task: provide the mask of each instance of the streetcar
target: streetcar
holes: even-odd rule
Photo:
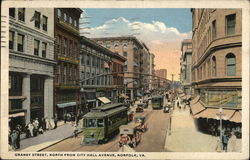
[[[162,109],[163,107],[163,96],[159,96],[161,95],[157,96],[152,96],[152,102],[151,102],[153,110],[154,109]]]
[[[113,104],[108,104],[98,107],[94,108],[88,113],[83,116],[83,139],[82,144],[98,144],[107,142],[109,139],[119,133],[119,127],[128,123],[128,108],[122,103],[117,103]]]

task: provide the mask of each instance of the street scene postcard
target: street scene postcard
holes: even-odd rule
[[[18,1],[4,0],[1,7],[1,135],[0,143],[1,159],[171,159],[249,159],[249,36],[250,4],[248,0],[230,1],[221,0],[215,1],[192,1],[188,0],[126,1],[66,1],[53,0],[47,1]]]

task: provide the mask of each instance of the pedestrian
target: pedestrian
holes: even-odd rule
[[[29,125],[28,127],[29,124],[30,123],[26,124],[25,128],[26,138],[29,138],[30,136]]]
[[[12,134],[11,135],[11,144],[15,150],[16,149],[18,148],[17,145],[17,138],[18,134],[16,130],[13,130]]]
[[[228,151],[231,152],[237,152],[237,144],[236,146],[237,141],[237,137],[235,136],[235,132],[232,132],[231,135],[232,135],[228,141]]]
[[[33,127],[33,132],[34,136],[37,136],[38,132],[38,128],[39,124],[37,117],[33,122],[32,125],[33,123],[34,129]]]
[[[17,135],[17,139],[16,141],[17,149],[21,148],[20,147],[20,137],[22,129],[21,130],[21,125],[18,124],[16,127]]]
[[[226,131],[222,136],[222,139],[223,149],[226,153],[227,152],[227,148],[228,142],[229,139],[227,133],[226,135]]]
[[[46,130],[46,119],[47,117],[44,118],[43,116],[41,123],[43,124],[41,126],[44,131]]]
[[[73,134],[76,139],[77,136],[78,128],[76,123],[73,128]]]
[[[51,128],[51,124],[49,119],[47,117],[46,120],[46,130],[50,130]]]
[[[30,136],[33,137],[34,136],[33,133],[34,126],[33,125],[31,122],[29,122],[28,127],[29,133],[30,131]]]
[[[54,118],[54,122],[55,126],[54,129],[58,128],[57,127],[57,120],[58,122],[57,114],[55,114]]]

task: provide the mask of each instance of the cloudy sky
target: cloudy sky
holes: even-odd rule
[[[131,35],[135,36],[140,40],[144,42],[149,48],[151,52],[155,54],[156,69],[166,68],[168,72],[167,78],[171,79],[171,74],[175,74],[175,80],[178,80],[179,76],[180,68],[180,61],[179,61],[181,53],[180,49],[182,40],[187,38],[191,38],[191,34],[192,20],[191,13],[189,8],[183,9],[161,8],[131,8],[127,9],[123,8],[112,9],[104,8],[82,8],[84,11],[84,15],[86,18],[81,19],[81,31],[85,36],[90,38],[99,37],[126,36]]]

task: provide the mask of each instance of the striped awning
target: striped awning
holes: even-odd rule
[[[199,101],[200,97],[201,96],[197,96],[192,100],[191,101],[190,103],[191,105],[197,103]]]
[[[112,102],[108,99],[109,98],[104,97],[98,97],[96,98],[102,102],[102,103],[107,104]]]
[[[231,118],[228,120],[230,121],[238,123],[241,123],[242,121],[242,116],[241,111],[235,111]]]
[[[218,119],[219,117],[218,118],[219,109],[217,108],[208,108],[199,113],[194,116],[196,118],[205,118]],[[222,113],[223,113],[222,119],[225,120],[230,120],[230,118],[234,115],[235,111],[236,110],[225,109],[224,108]]]

